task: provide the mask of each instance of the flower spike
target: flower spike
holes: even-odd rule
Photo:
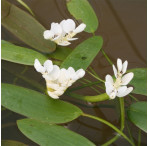
[[[122,60],[118,58],[117,61],[117,69],[113,64],[113,71],[116,78],[114,82],[112,76],[108,75],[106,75],[105,82],[106,89],[106,93],[109,95],[110,99],[114,99],[116,96],[121,97],[123,97],[127,95],[131,92],[132,92],[133,88],[134,87],[128,87],[126,86],[132,79],[134,75],[132,72],[125,74],[127,69],[128,62],[126,60],[122,65]]]
[[[62,20],[59,25],[59,23],[51,23],[51,29],[49,30],[44,31],[43,35],[44,37],[44,39],[48,39],[55,42],[57,44],[63,46],[67,46],[71,44],[69,41],[77,40],[79,38],[73,38],[76,34],[81,32],[85,29],[86,25],[87,24],[81,23],[83,24],[80,24],[77,28],[75,23],[72,19],[68,19],[66,20]]]
[[[54,66],[51,60],[49,60],[45,61],[44,65],[42,66],[37,58],[36,60],[35,58],[34,66],[36,70],[36,71],[41,73],[46,82],[47,90],[48,95],[52,98],[57,99],[65,92],[67,88],[71,86],[74,82],[81,78],[85,75],[85,71],[82,69],[80,69],[76,71],[75,72],[74,68],[70,67],[67,69],[64,68],[60,69],[59,66],[55,65]]]

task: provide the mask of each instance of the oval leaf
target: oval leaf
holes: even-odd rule
[[[98,36],[93,36],[95,37],[92,37],[86,40],[76,47],[68,56],[64,61],[61,66],[61,67],[66,68],[67,68],[71,66],[77,70],[77,69],[84,68],[82,69],[86,70],[88,66],[89,66],[100,50],[103,44],[103,40],[102,37]]]
[[[2,90],[1,88],[2,95],[1,93],[2,99],[1,101],[3,106],[17,113],[21,114],[30,118],[36,119],[44,122],[55,123],[62,123],[71,121],[76,118],[80,116],[82,113],[82,111],[77,107],[73,105],[63,101],[59,100],[55,100],[47,96],[35,91],[17,86],[8,84],[2,84]]]
[[[17,141],[9,140],[2,140],[1,145],[4,146],[27,146],[27,145]]]
[[[72,52],[72,49],[68,48],[69,47],[57,46],[56,50],[50,54],[49,53],[48,57],[62,61]]]
[[[45,61],[49,58],[46,57],[42,54],[33,50],[18,46],[17,46],[6,41],[2,40],[1,43],[1,54],[2,52],[1,57],[4,61],[5,60],[16,63],[28,65],[34,65],[34,61],[37,57],[39,59],[41,63],[45,63],[43,62]]]
[[[43,38],[43,33],[45,30],[45,28],[34,18],[30,15],[24,11],[14,5],[9,3],[5,0],[2,0],[2,5],[6,7],[2,7],[2,14],[3,16],[2,21],[2,25],[17,37],[21,40],[35,49],[45,53],[49,53],[54,51],[56,47],[55,43],[52,42]]]
[[[145,102],[137,102],[133,104],[129,107],[129,108],[127,112],[128,114],[128,116],[131,122],[132,122],[138,127],[144,131],[147,132],[147,103]]]
[[[134,73],[134,77],[130,83],[130,84],[134,86],[134,88],[133,93],[145,95],[147,95],[147,69],[145,68],[136,68],[134,69],[128,70]]]
[[[69,11],[75,18],[79,20],[79,19],[83,21],[82,22],[86,24],[86,26],[85,31],[90,33],[95,32],[98,27],[98,20],[96,15],[93,9],[87,0],[69,0],[67,3],[67,7]]]
[[[18,127],[21,131],[22,133],[35,142],[40,145],[47,146],[51,145],[52,146],[95,146],[94,144],[84,137],[69,130],[61,126],[53,125],[45,123],[30,119],[25,119],[23,120],[18,120],[17,123]]]

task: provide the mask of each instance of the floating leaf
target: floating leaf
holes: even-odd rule
[[[103,40],[102,37],[98,36],[93,36],[95,37],[92,37],[86,40],[76,47],[68,56],[64,61],[61,66],[62,67],[67,68],[71,66],[77,70],[78,69],[83,68],[84,70],[87,69],[87,68],[91,63],[100,50],[103,44]]]
[[[2,21],[2,25],[17,37],[21,40],[35,49],[36,49],[42,52],[47,53],[53,52],[55,49],[56,45],[52,42],[43,38],[43,33],[45,30],[45,29],[37,20],[27,13],[14,5],[9,3],[5,0],[2,0]]]
[[[77,107],[69,103],[59,100],[55,100],[46,95],[44,95],[38,92],[28,89],[13,85],[9,84],[2,84],[2,88],[1,90],[2,94],[1,95],[2,99],[1,101],[3,106],[17,113],[21,114],[30,118],[36,119],[44,122],[55,123],[62,123],[71,121],[78,117],[82,114],[82,111]]]
[[[9,140],[2,140],[1,145],[4,146],[27,146],[27,145],[17,141]]]
[[[49,53],[48,57],[59,60],[63,61],[72,51],[73,50],[67,47],[57,46],[56,50],[50,54]]]
[[[147,132],[147,103],[145,102],[137,102],[133,104],[129,107],[127,114],[128,112],[128,116],[130,120],[131,121],[138,127],[144,131]]]
[[[137,68],[133,69],[129,70],[129,71],[134,73],[134,77],[130,83],[130,84],[134,86],[134,88],[133,93],[145,95],[147,95],[147,69],[145,68]]]
[[[1,57],[4,61],[5,60],[16,63],[28,65],[34,65],[34,61],[37,57],[39,59],[41,63],[45,63],[43,62],[45,61],[49,58],[46,57],[42,54],[33,50],[18,46],[17,46],[6,41],[2,40],[1,43]]]
[[[47,145],[56,146],[91,146],[95,146],[94,144],[84,137],[69,130],[61,126],[54,125],[37,121],[36,120],[28,119],[22,119],[24,120],[19,120],[17,121],[18,127],[21,131],[22,133],[35,142],[40,145],[47,146]]]
[[[69,11],[76,19],[81,20],[82,20],[82,22],[86,24],[86,26],[85,31],[90,33],[95,32],[98,27],[98,20],[96,15],[93,9],[87,0],[69,0],[67,3],[67,7]]]

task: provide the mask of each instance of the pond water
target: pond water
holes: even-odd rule
[[[103,49],[115,64],[118,57],[124,60],[128,59],[129,63],[128,69],[135,68],[146,67],[146,4],[146,0],[105,0],[89,0],[96,13],[100,23],[98,29],[95,34],[102,36],[104,40]],[[71,18],[72,17],[67,10],[66,6],[66,2],[63,0],[24,0],[30,7],[34,13],[38,21],[48,29],[50,29],[50,22],[59,22],[64,19]],[[77,119],[65,125],[65,126],[74,131],[84,136],[89,139],[93,142],[98,146],[104,143],[111,138],[117,134],[107,126],[91,119],[81,117]],[[85,103],[70,97],[62,96],[61,99],[65,100],[78,106],[86,113],[87,113],[101,117],[109,121],[115,125],[119,128],[120,126],[119,113],[117,109],[119,104],[117,99],[112,101],[107,101],[99,103],[93,104]],[[30,146],[35,146],[37,145],[25,137],[18,129],[16,125],[16,120],[24,117],[19,115],[8,110],[4,110],[2,113],[2,139],[18,140]],[[21,73],[25,66],[12,63],[6,61],[2,61],[2,82],[12,83],[36,90],[35,88],[34,88],[23,80],[15,77],[16,75]],[[91,65],[94,70],[99,74],[103,80],[106,74],[112,74],[112,69],[110,65],[106,60],[102,53],[100,52],[95,59]],[[33,67],[28,67],[26,71],[23,76],[37,81],[45,87],[45,83],[39,74],[37,74]],[[2,27],[2,39],[7,40],[14,43],[22,46],[26,45]],[[73,48],[92,34],[84,33],[79,34],[78,36],[80,39],[74,42],[70,47]],[[137,141],[138,135],[138,129],[131,122],[127,122],[132,132],[133,137],[135,141]],[[130,145],[126,140],[121,137],[112,145],[126,146]],[[93,95],[98,94],[89,88],[86,88],[77,92],[86,95]],[[146,145],[146,134],[142,131],[142,146]],[[136,95],[139,100],[146,100],[144,96]],[[126,106],[133,101],[126,97]],[[26,10],[16,2],[9,0],[19,7]],[[86,75],[86,79],[95,80],[88,75]],[[128,136],[128,131],[126,127],[124,131]]]

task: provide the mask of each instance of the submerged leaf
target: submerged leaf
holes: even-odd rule
[[[86,27],[84,31],[88,32],[90,33],[95,32],[98,27],[98,20],[96,15],[93,9],[87,0],[71,0],[67,2],[67,7],[70,13],[78,20],[82,20],[82,22],[86,24]]]
[[[2,25],[17,37],[24,42],[35,49],[45,53],[49,53],[54,51],[56,47],[56,45],[52,42],[43,38],[43,33],[45,30],[45,29],[37,20],[27,13],[19,8],[12,4],[11,4],[5,0],[2,0],[2,6],[3,4],[2,11]]]
[[[22,133],[35,142],[40,145],[47,146],[51,145],[52,146],[95,146],[93,143],[84,137],[65,128],[61,126],[45,123],[30,119],[22,119],[24,120],[19,120],[17,121],[18,127],[21,131]]]
[[[77,107],[69,103],[59,100],[55,100],[46,95],[40,93],[35,91],[17,86],[9,84],[2,84],[2,88],[1,90],[2,94],[1,95],[2,99],[1,101],[3,106],[15,112],[23,115],[30,118],[39,120],[44,122],[53,123],[62,123],[71,121],[75,119],[81,115],[82,113],[82,111]]]
[[[1,145],[4,146],[27,146],[27,145],[17,141],[11,140],[2,140]]]
[[[137,102],[133,104],[129,107],[127,114],[128,112],[128,116],[130,120],[131,121],[138,127],[142,130],[146,132],[147,132],[147,103],[145,102]]]

